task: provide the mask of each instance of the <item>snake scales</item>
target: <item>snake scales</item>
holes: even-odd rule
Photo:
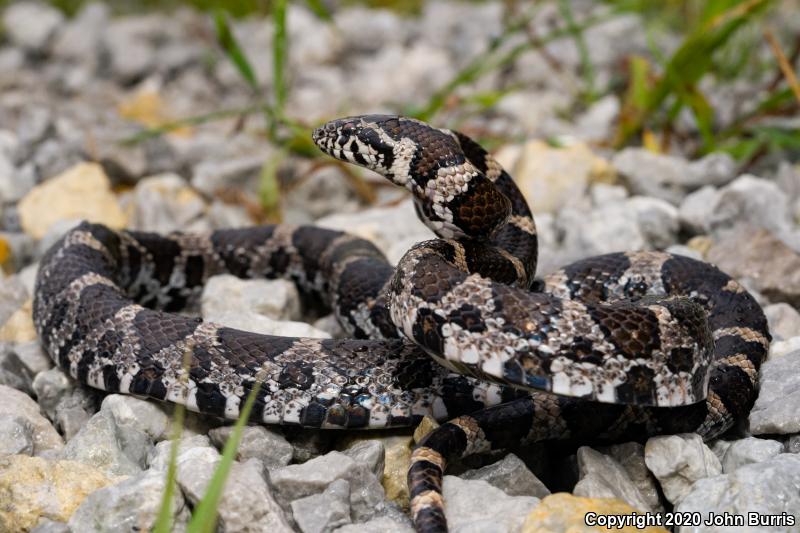
[[[414,451],[409,476],[412,512],[418,531],[446,530],[440,481],[447,461],[474,453],[547,439],[640,439],[652,434],[697,431],[707,438],[719,434],[747,415],[755,399],[758,369],[771,342],[764,315],[755,301],[738,283],[709,264],[660,252],[615,253],[583,260],[536,281],[536,227],[527,205],[508,174],[476,143],[460,133],[436,129],[416,120],[391,116],[364,116],[335,120],[314,131],[314,142],[330,156],[375,170],[413,193],[418,216],[441,238],[415,245],[394,269],[372,244],[344,233],[315,227],[279,225],[217,231],[207,234],[156,234],[115,230],[85,222],[66,234],[43,257],[35,288],[34,321],[43,344],[54,361],[81,382],[100,389],[180,403],[207,415],[234,418],[257,380],[261,382],[251,417],[253,422],[327,428],[377,428],[414,425],[425,415],[447,422],[431,433]],[[267,336],[241,331],[171,312],[193,303],[209,276],[226,272],[242,277],[286,277],[330,307],[352,338],[327,340]]]

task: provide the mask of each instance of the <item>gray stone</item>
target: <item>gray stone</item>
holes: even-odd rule
[[[773,182],[750,175],[743,175],[728,185],[720,189],[715,201],[709,205],[709,209],[705,225],[712,234],[719,234],[732,229],[740,225],[750,228],[762,228],[779,235],[786,233],[789,225],[789,208],[787,195]]]
[[[763,309],[768,321],[769,330],[772,335],[774,340],[788,339],[793,337],[800,336],[800,313],[793,307],[785,303],[778,303],[767,306]]]
[[[152,440],[145,433],[134,428],[117,424],[112,413],[106,410],[99,412],[93,416],[67,444],[62,451],[62,458],[76,461],[93,466],[109,475],[134,475],[144,470],[148,453],[153,445]]]
[[[424,11],[420,21],[410,29],[412,37],[429,42],[438,48],[450,53],[458,65],[463,64],[483,50],[484,44],[490,40],[492,36],[499,35],[502,31],[503,11],[498,4],[464,4],[457,2],[432,2],[424,4]]]
[[[640,232],[653,248],[662,249],[674,244],[677,240],[677,235],[679,228],[678,210],[668,202],[655,198],[637,196],[629,199],[625,204],[635,212]]]
[[[243,463],[233,462],[225,487],[217,507],[220,520],[220,527],[223,531],[232,532],[292,533],[293,531],[285,515],[274,498],[263,476],[263,466],[258,459],[250,459]],[[178,456],[177,479],[180,486],[190,503],[194,506],[203,497],[220,459],[219,453],[213,448],[198,447],[189,449]]]
[[[304,66],[330,63],[336,60],[342,47],[340,34],[330,25],[326,24],[306,7],[301,4],[290,4],[288,8],[287,21],[287,30],[290,38],[297,47],[290,59],[290,64]]]
[[[481,532],[496,533],[518,531],[527,516],[541,500],[530,496],[510,496],[483,480],[466,480],[453,476],[445,476],[443,483],[443,495],[446,502],[445,513],[450,531],[455,533],[464,532],[477,533]]]
[[[40,257],[65,235],[69,231],[78,225],[82,222],[80,219],[72,218],[67,219],[62,219],[55,222],[49,226],[45,235],[38,241],[38,256]]]
[[[800,523],[800,493],[797,486],[797,481],[800,477],[800,454],[781,454],[765,461],[743,466],[731,473],[698,480],[675,509],[676,512],[697,512],[703,514],[704,521],[711,512],[718,515],[724,513],[739,514],[748,517],[750,512],[764,515],[793,516],[795,524]],[[782,526],[772,527],[750,525],[745,529],[749,532],[764,533],[780,531],[795,531],[794,527],[788,527]],[[742,527],[704,526],[702,531],[710,533],[731,533],[742,531]],[[694,530],[682,527],[681,532],[686,533]]]
[[[732,442],[725,452],[722,462],[723,472],[728,475],[741,467],[748,464],[766,461],[778,455],[784,451],[784,445],[779,441],[752,437],[748,437],[743,439]]]
[[[165,489],[166,476],[161,471],[149,470],[128,478],[118,483],[93,492],[86,497],[70,518],[68,524],[73,531],[90,531],[100,533],[131,532],[148,531],[152,529],[158,516],[162,501],[162,495]],[[173,531],[184,531],[191,515],[180,490],[175,490],[173,494],[171,506]]]
[[[629,477],[627,471],[612,457],[599,452],[583,445],[577,452],[577,458],[580,478],[573,491],[573,495],[594,498],[617,498],[624,501],[639,511],[657,511],[660,507],[653,507],[650,501],[640,493],[638,488]]]
[[[214,200],[208,208],[207,217],[211,225],[215,229],[220,229],[246,227],[254,225],[254,220],[243,206],[228,204],[218,200]]]
[[[769,347],[768,359],[774,359],[791,353],[800,350],[800,335],[783,340],[773,340]]]
[[[17,357],[27,370],[34,376],[53,367],[53,363],[49,356],[44,351],[39,340],[24,342],[14,344],[13,350]]]
[[[5,415],[23,420],[30,429],[33,448],[32,455],[37,456],[43,456],[59,451],[63,448],[63,440],[50,423],[40,412],[39,407],[31,398],[24,393],[0,384],[0,396],[3,400],[0,404],[0,416]]]
[[[33,392],[32,387],[33,375],[20,359],[14,349],[14,344],[4,342],[0,344],[0,385],[4,385],[23,392],[29,394]]]
[[[29,295],[32,295],[34,291],[36,278],[38,271],[39,263],[37,262],[25,266],[18,271],[16,275],[25,287]],[[25,234],[25,238],[33,240],[33,239]],[[32,252],[28,252],[30,256],[32,259]]]
[[[133,193],[133,210],[129,221],[130,227],[138,230],[162,233],[168,233],[174,231],[200,231],[209,229],[208,222],[202,219],[206,209],[205,201],[182,177],[170,173],[145,178],[138,181]]]
[[[689,164],[691,177],[695,180],[691,182],[691,186],[698,186],[709,184],[718,186],[725,185],[736,177],[737,163],[730,155],[724,152],[715,152],[705,156],[698,160],[694,161]]]
[[[723,185],[734,177],[736,163],[729,155],[720,153],[710,154],[702,159],[691,163],[678,157],[662,154],[658,154],[642,148],[626,148],[615,155],[612,162],[619,172],[624,175],[632,192],[640,195],[656,197],[677,205],[686,193],[705,185]]]
[[[332,449],[332,442],[334,437],[333,432],[322,431],[306,428],[284,428],[284,434],[293,447],[293,462],[298,463],[303,463],[318,456],[323,455]]]
[[[538,498],[543,498],[551,493],[548,488],[530,471],[522,460],[512,453],[508,453],[499,461],[480,468],[464,472],[460,477],[469,480],[482,480],[501,490],[510,496],[532,496]]]
[[[203,314],[204,320],[228,327],[261,334],[270,335],[292,337],[331,338],[329,333],[319,330],[304,322],[294,321],[277,321],[255,312],[223,311],[218,313]]]
[[[366,440],[356,440],[341,451],[355,461],[366,465],[375,475],[378,479],[382,479],[384,473],[385,457],[385,447],[382,441],[375,439],[370,439]]]
[[[15,133],[8,129],[4,129],[0,128],[0,158],[6,161],[13,166],[14,162],[20,160],[21,149],[20,142]]]
[[[165,472],[168,468],[173,440],[165,440],[156,444],[148,453],[147,462],[151,470],[155,469]],[[208,448],[212,451],[207,452],[211,457],[215,455],[211,453],[216,451],[206,435],[182,435],[178,443],[178,449],[177,453],[179,457],[191,450],[197,448]],[[201,454],[206,452],[196,452]]]
[[[750,430],[754,435],[765,434],[791,434],[800,433],[800,376],[797,371],[800,364],[800,350],[778,357],[770,358],[762,365],[759,376],[759,394],[750,413]]]
[[[594,183],[590,188],[589,192],[593,206],[597,207],[608,204],[622,202],[629,197],[628,192],[624,187],[617,185],[612,185],[604,183]]]
[[[0,325],[4,324],[30,297],[24,285],[17,275],[0,280]]]
[[[721,462],[723,461],[725,454],[730,447],[733,441],[729,441],[718,439],[709,443],[710,448]]]
[[[769,231],[762,229],[743,229],[730,234],[713,244],[706,255],[708,261],[714,263],[723,271],[746,284],[750,283],[756,290],[771,301],[783,301],[795,306],[800,305],[800,254],[791,248]]]
[[[80,9],[78,14],[66,23],[56,37],[53,46],[53,54],[58,57],[67,59],[82,63],[88,68],[93,70],[96,66],[100,48],[103,28],[108,22],[110,15],[110,10],[107,5],[97,2],[90,2]]]
[[[277,498],[286,506],[292,501],[322,492],[337,479],[346,479],[350,485],[350,501],[353,521],[362,521],[372,518],[385,504],[384,490],[377,478],[367,465],[355,461],[343,453],[332,451],[325,455],[310,460],[300,465],[290,465],[273,471],[270,475],[271,484],[275,489]]]
[[[342,327],[335,314],[331,313],[316,320],[312,324],[314,328],[324,331],[331,335],[332,338],[344,338],[348,336],[347,332]]]
[[[10,156],[0,152],[0,201],[5,203],[19,200],[31,188],[35,185],[34,179],[19,179],[19,174]]]
[[[45,50],[61,24],[64,18],[60,11],[42,3],[27,1],[13,4],[4,10],[3,17],[3,26],[10,40],[17,45],[32,51],[41,52]]]
[[[336,529],[334,533],[413,533],[414,529],[407,521],[403,521],[384,516],[360,523],[345,525]]]
[[[791,199],[800,199],[800,167],[788,161],[780,161],[774,177],[776,183]]]
[[[209,321],[211,316],[218,316],[227,312],[245,313],[250,312],[261,315],[274,320],[299,320],[301,316],[300,297],[295,284],[286,280],[269,280],[259,279],[245,280],[226,274],[211,277],[204,286],[201,298],[202,314]]]
[[[348,6],[334,11],[334,20],[336,27],[340,29],[343,40],[344,49],[358,53],[373,53],[390,43],[397,44],[402,43],[406,35],[406,21],[390,10],[380,9],[381,10],[370,9],[360,6]]]
[[[17,134],[20,144],[23,146],[33,147],[45,139],[53,125],[53,112],[46,107],[38,106],[23,109],[23,115],[18,123]]]
[[[53,138],[46,138],[37,145],[31,161],[35,169],[35,175],[45,179],[55,176],[67,170],[71,167],[84,161],[85,157],[84,155],[63,142]],[[48,135],[50,131],[46,130],[41,135]]]
[[[423,40],[417,40],[408,46],[388,45],[376,53],[355,58],[351,75],[345,78],[346,85],[344,89],[348,94],[357,95],[361,107],[377,108],[394,101],[399,103],[398,95],[403,95],[402,100],[412,103],[421,103],[435,91],[450,80],[454,72],[454,65],[448,53]]]
[[[712,186],[705,186],[685,196],[679,206],[679,216],[682,226],[688,230],[693,234],[702,234],[707,233],[710,229],[708,220],[711,207],[716,204],[719,193],[717,189]]]
[[[698,480],[720,474],[722,470],[721,463],[714,453],[706,446],[699,435],[691,433],[685,434],[653,437],[648,440],[645,447],[645,461],[649,469],[658,480],[667,499],[674,504],[679,503],[689,492],[693,484]]]
[[[236,188],[256,194],[258,190],[258,179],[262,166],[268,155],[250,156],[224,160],[225,159],[204,161],[195,167],[191,185],[207,195],[212,196],[222,190],[229,188]]]
[[[103,399],[101,406],[101,411],[107,411],[112,414],[117,425],[127,427],[145,434],[154,441],[159,441],[165,439],[170,428],[170,418],[165,412],[164,405],[127,395],[117,394],[110,394]]]
[[[703,254],[696,250],[683,245],[673,245],[668,247],[667,247],[665,251],[672,254],[684,256],[701,261],[703,260]]]
[[[32,293],[32,285],[29,285],[23,274],[24,271],[32,267],[31,263],[34,261],[37,248],[37,244],[33,237],[21,232],[0,232],[0,238],[4,239],[7,243],[10,251],[10,256],[7,260],[7,265],[17,274],[11,277],[19,278],[28,291],[28,295]],[[0,193],[1,198],[3,193]]]
[[[57,366],[36,375],[32,386],[37,396],[39,405],[68,441],[74,437],[88,421],[97,410],[97,395],[89,389],[81,387]]]
[[[317,220],[315,224],[326,228],[345,231],[371,241],[382,251],[388,255],[391,248],[398,242],[412,240],[416,242],[433,238],[431,231],[421,222],[416,217],[412,202],[409,200],[392,207],[382,207],[367,209],[358,213],[350,214],[335,214]]]
[[[236,455],[236,460],[243,461],[252,458],[260,459],[265,468],[270,469],[286,466],[291,462],[293,454],[292,445],[276,430],[260,426],[244,426]],[[209,431],[209,436],[214,445],[221,450],[225,445],[233,430],[233,426],[223,426]]]
[[[323,492],[295,500],[291,504],[294,518],[303,533],[326,533],[340,526],[350,523],[350,483],[343,479],[338,479],[330,484]]]
[[[149,24],[155,22],[146,17],[122,17],[112,19],[106,26],[102,41],[104,46],[108,51],[110,70],[120,82],[128,83],[145,76],[155,63],[155,49],[148,38],[150,31]]]
[[[34,431],[30,424],[25,418],[9,414],[2,414],[0,417],[0,455],[10,455],[17,454],[32,455],[34,451]]]
[[[308,223],[326,215],[335,214],[352,213],[358,210],[359,204],[351,184],[342,168],[338,166],[328,165],[320,168],[303,177],[295,186],[290,189],[282,199],[284,212],[294,214],[285,221],[291,223]]]
[[[563,234],[563,252],[565,256],[564,263],[593,255],[630,250],[645,249],[648,243],[640,228],[637,214],[622,203],[612,203],[588,211],[584,208],[573,207],[562,209],[556,223],[557,227]]]
[[[575,128],[575,132],[578,137],[586,141],[595,142],[602,142],[612,138],[620,110],[620,102],[618,97],[613,94],[609,94],[593,103],[585,112],[576,119]]]
[[[618,464],[622,466],[640,495],[650,508],[658,511],[663,510],[658,484],[655,478],[648,468],[645,461],[644,445],[637,442],[629,442],[604,447],[601,451],[611,456]]]
[[[791,453],[800,453],[800,435],[792,435],[785,443],[785,448],[786,452]]]
[[[30,530],[30,533],[74,533],[66,523],[54,521],[44,518],[42,518],[34,528]]]

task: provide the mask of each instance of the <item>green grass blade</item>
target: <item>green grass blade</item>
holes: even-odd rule
[[[573,31],[583,31],[599,23],[609,19],[614,15],[614,10],[602,15],[592,17],[572,29],[566,28],[559,28],[538,39],[535,43],[527,41],[501,53],[501,45],[522,30],[529,21],[531,16],[524,18],[522,22],[508,27],[501,36],[496,39],[486,51],[478,55],[441,88],[434,93],[426,104],[421,109],[406,109],[404,113],[424,121],[429,121],[438,111],[442,109],[451,96],[459,87],[474,82],[487,73],[503,68],[513,63],[520,55],[532,49],[540,48],[556,40],[572,34]]]
[[[218,110],[189,117],[169,122],[156,127],[148,128],[142,130],[133,135],[121,139],[117,142],[126,145],[136,144],[151,138],[156,137],[187,126],[193,126],[224,119],[256,113],[270,113],[268,103],[260,102],[249,106],[238,108]]]
[[[253,69],[243,50],[240,46],[231,28],[227,14],[221,10],[216,10],[214,16],[215,27],[218,41],[223,50],[228,57],[237,69],[241,76],[256,93],[258,92],[258,82]]]
[[[181,436],[183,431],[185,415],[185,406],[177,403],[173,412],[170,453],[166,476],[165,487],[155,524],[153,529],[153,533],[170,533],[173,527],[172,502],[176,489],[177,459]],[[183,376],[182,381],[185,386],[188,379],[191,360],[191,350],[184,350],[182,361]]]
[[[272,13],[274,26],[273,41],[273,72],[274,94],[274,113],[279,120],[283,117],[283,113],[288,92],[286,73],[286,67],[288,51],[287,10],[287,0],[273,0]],[[275,135],[275,126],[273,122],[273,127],[272,134]]]
[[[262,382],[257,381],[248,395],[240,415],[229,438],[224,447],[219,464],[215,470],[204,495],[195,508],[187,528],[187,533],[214,533],[216,526],[219,502],[242,436],[242,431],[248,419]]]
[[[177,456],[182,433],[185,414],[185,407],[180,404],[176,404],[173,414],[170,454],[166,477],[165,487],[156,521],[153,529],[153,533],[169,533],[173,530],[172,502],[175,492],[176,487],[177,465]]]
[[[285,160],[287,155],[285,150],[281,149],[272,157],[265,161],[261,169],[259,179],[259,197],[261,206],[264,213],[268,220],[280,220],[280,209],[281,189],[278,174],[281,165]]]
[[[579,54],[581,69],[586,85],[585,94],[586,99],[590,102],[596,100],[597,96],[595,89],[595,71],[587,45],[583,35],[583,29],[576,24],[571,5],[569,0],[559,0],[559,11],[567,26],[568,31],[572,36]]]

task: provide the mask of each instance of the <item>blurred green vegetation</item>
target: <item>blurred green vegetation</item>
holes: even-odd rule
[[[165,10],[171,10],[183,6],[190,6],[203,11],[213,11],[223,9],[235,17],[239,17],[251,14],[267,14],[271,12],[275,0],[112,0],[105,0],[117,13],[134,13],[156,9]],[[371,7],[388,8],[400,13],[410,14],[419,13],[426,0],[345,0],[340,4],[345,5],[359,4]],[[46,0],[46,2],[57,7],[69,15],[76,13],[84,5],[93,0]],[[0,8],[13,2],[15,0],[0,0]],[[317,4],[321,6],[325,4],[320,0]]]
[[[795,41],[782,45],[765,23],[776,0],[605,0],[606,10],[599,15],[578,17],[570,0],[503,0],[506,11],[504,31],[423,104],[396,111],[432,122],[444,110],[458,110],[458,119],[489,110],[499,99],[517,87],[505,87],[482,92],[462,91],[487,74],[509,68],[522,53],[537,49],[555,69],[565,68],[544,47],[556,39],[573,39],[579,55],[580,96],[574,109],[566,111],[565,118],[571,118],[605,95],[616,94],[622,103],[615,134],[605,144],[617,148],[628,145],[643,145],[654,151],[668,151],[672,143],[683,143],[683,149],[698,156],[716,150],[727,150],[746,167],[765,155],[776,152],[799,154],[800,134],[795,130],[768,122],[770,118],[795,116],[800,110],[800,89],[792,90],[790,78],[778,65],[794,69],[800,55],[800,31],[794,37]],[[212,10],[220,47],[253,91],[254,105],[240,110],[222,110],[142,132],[135,141],[190,123],[203,122],[236,114],[262,113],[269,139],[282,149],[281,154],[315,155],[308,137],[309,126],[288,118],[282,112],[290,84],[284,68],[292,47],[285,30],[287,0],[242,0],[235,2],[190,0],[186,2]],[[631,12],[639,16],[650,50],[646,56],[630,56],[617,67],[608,86],[598,87],[585,32],[596,25]],[[273,36],[274,82],[271,94],[261,96],[248,59],[235,41],[228,18],[249,10],[270,11],[277,30]],[[722,124],[709,98],[707,81],[713,81],[712,90],[723,90],[744,80],[755,89],[755,102],[748,102],[734,119]],[[561,21],[542,34],[533,34],[530,23],[548,3],[555,6]],[[406,12],[420,9],[423,0],[352,0],[343,2],[378,5]],[[265,170],[264,208],[277,204],[275,178],[277,165]],[[313,9],[322,19],[330,19],[324,0],[295,0]],[[676,44],[668,53],[659,46],[666,36]],[[692,118],[697,132],[685,130],[686,113]],[[772,39],[772,55],[761,53],[768,38]],[[507,139],[480,139],[490,147]]]
[[[743,169],[767,154],[778,152],[796,154],[800,151],[800,133],[769,119],[796,116],[800,111],[800,88],[792,87],[790,68],[796,70],[800,52],[800,31],[778,38],[768,26],[769,17],[781,0],[599,0],[608,8],[600,14],[588,18],[575,12],[576,4],[568,0],[502,0],[506,13],[504,30],[422,105],[396,110],[432,122],[443,111],[457,120],[488,110],[515,87],[501,87],[486,91],[465,90],[484,76],[510,67],[521,54],[536,49],[555,69],[564,68],[559,58],[548,53],[545,45],[557,39],[572,39],[578,52],[579,96],[574,109],[564,110],[564,118],[572,119],[598,99],[613,93],[621,100],[621,110],[613,137],[605,142],[609,146],[643,145],[655,151],[668,151],[673,143],[681,143],[684,151],[698,156],[715,150],[726,150],[742,162]],[[245,108],[213,111],[148,130],[129,140],[134,142],[178,127],[245,114],[263,114],[267,137],[286,154],[312,155],[316,153],[308,138],[309,126],[284,116],[283,110],[291,82],[285,68],[292,49],[286,30],[286,8],[290,0],[117,0],[108,3],[118,12],[137,12],[189,5],[209,13],[214,22],[222,55],[232,62],[253,93],[253,103]],[[613,70],[608,86],[599,86],[585,32],[597,24],[632,12],[642,20],[641,30],[649,44],[649,53],[628,57]],[[230,29],[230,19],[253,13],[271,15],[277,30],[273,36],[274,80],[270,93],[261,95],[249,62]],[[330,20],[329,7],[355,4],[389,8],[405,14],[419,13],[426,0],[293,0],[312,9],[322,20]],[[754,88],[753,101],[743,102],[735,117],[722,123],[708,91],[721,91],[744,83]],[[540,34],[534,34],[530,22],[549,4],[561,19]],[[73,13],[88,0],[49,0],[67,12]],[[277,188],[274,183],[264,187],[265,206]],[[481,139],[491,146],[509,139]],[[695,131],[686,128],[686,116],[691,117]],[[761,53],[769,39],[773,53]],[[267,178],[277,172],[277,167],[264,173]],[[664,50],[664,41],[676,43]]]

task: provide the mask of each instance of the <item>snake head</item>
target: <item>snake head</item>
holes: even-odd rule
[[[399,123],[401,118],[390,115],[363,115],[365,116],[347,117],[331,121],[314,130],[312,137],[316,145],[324,152],[337,159],[356,164],[377,172],[391,179],[394,175],[393,168],[396,158],[395,153],[398,146],[403,142],[401,138],[394,138],[390,133],[391,129],[387,127]]]
[[[321,150],[337,159],[359,165],[380,173],[397,185],[407,188],[415,196],[423,222],[442,238],[458,238],[469,236],[482,240],[494,234],[508,219],[511,209],[510,202],[494,185],[467,157],[453,132],[436,128],[416,119],[391,115],[364,115],[333,120],[316,129],[311,137]]]

